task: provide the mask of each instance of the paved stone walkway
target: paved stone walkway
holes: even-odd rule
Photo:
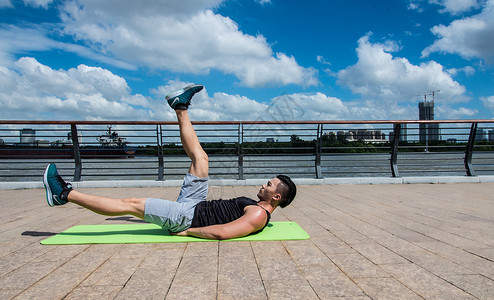
[[[299,186],[299,196],[290,207],[279,209],[273,214],[273,221],[297,221],[312,237],[305,241],[237,242],[208,242],[200,243],[42,246],[38,242],[52,234],[80,224],[110,224],[140,222],[136,218],[100,216],[71,204],[53,208],[47,207],[43,190],[0,190],[0,299],[7,299],[294,299],[494,299],[494,183],[460,183],[449,184]],[[136,196],[176,199],[180,188],[103,188],[83,190],[90,193],[119,197]],[[245,195],[255,197],[258,188],[245,186],[229,187],[210,187],[209,198]]]

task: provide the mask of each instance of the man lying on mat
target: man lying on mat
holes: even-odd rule
[[[191,85],[166,96],[166,100],[176,113],[179,125],[182,145],[191,161],[189,172],[185,177],[177,202],[152,198],[129,198],[121,199],[85,194],[72,189],[70,183],[65,182],[58,173],[55,164],[48,165],[44,174],[44,182],[48,204],[52,206],[72,202],[99,214],[114,216],[130,214],[163,227],[175,235],[221,240],[245,236],[263,230],[269,221],[272,213],[278,206],[285,207],[291,203],[296,193],[296,186],[288,176],[280,175],[270,180],[262,186],[257,195],[259,202],[244,196],[228,200],[205,201],[208,193],[209,169],[208,157],[202,148],[189,118],[187,110],[193,95],[203,89],[203,85]]]

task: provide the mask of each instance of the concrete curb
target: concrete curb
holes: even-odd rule
[[[386,177],[362,177],[340,178],[326,178],[322,179],[300,178],[292,179],[298,185],[346,185],[369,184],[441,184],[448,183],[481,183],[494,182],[494,175],[485,175],[481,176],[451,176],[429,177],[402,177],[398,178]],[[176,187],[182,185],[183,180],[167,180],[163,181],[143,180],[117,180],[113,181],[90,181],[72,182],[73,188],[138,188],[161,187]],[[269,178],[264,179],[247,179],[243,180],[227,179],[210,179],[210,186],[258,186],[264,184]],[[42,189],[44,187],[42,182],[0,182],[0,189]]]

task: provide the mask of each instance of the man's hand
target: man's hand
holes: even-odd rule
[[[175,232],[169,231],[170,234],[176,236],[188,236],[187,231],[188,230],[186,230],[179,232]]]

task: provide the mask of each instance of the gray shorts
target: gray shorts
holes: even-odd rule
[[[184,177],[184,181],[179,195],[177,201],[172,201],[154,198],[146,198],[145,205],[144,220],[158,225],[173,232],[179,232],[185,230],[190,227],[194,214],[195,206],[200,202],[206,200],[208,192],[208,185],[209,177],[205,178],[200,178],[194,175],[188,174]]]

